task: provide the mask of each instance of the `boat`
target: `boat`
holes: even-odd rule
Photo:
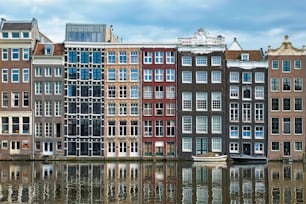
[[[263,156],[250,155],[244,154],[241,154],[237,155],[230,155],[230,157],[234,162],[241,163],[245,163],[249,164],[256,163],[256,164],[260,163],[262,164],[267,163],[267,157]]]
[[[209,154],[196,155],[192,155],[193,161],[206,162],[216,162],[227,161],[228,155],[223,155],[215,154],[207,153]]]
[[[192,165],[192,167],[199,168],[213,168],[217,169],[221,168],[226,169],[227,167],[227,161],[219,161],[217,162],[194,162]]]

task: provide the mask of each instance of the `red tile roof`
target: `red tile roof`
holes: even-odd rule
[[[53,54],[52,54],[53,56],[62,55],[64,54],[64,44],[62,43],[58,43],[54,44],[49,44],[54,46]],[[36,48],[34,55],[45,55],[45,44],[43,43],[39,43]]]
[[[249,54],[249,61],[262,61],[263,59],[263,55],[261,50],[238,50],[240,51],[234,50],[228,50],[226,51],[225,52],[225,58],[228,60],[241,60],[241,54]]]

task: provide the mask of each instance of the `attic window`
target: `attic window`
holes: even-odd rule
[[[45,55],[52,55],[52,45],[45,45]]]
[[[241,60],[244,61],[249,61],[249,54],[247,53],[242,53],[241,56]]]

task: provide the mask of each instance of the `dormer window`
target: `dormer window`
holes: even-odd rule
[[[20,38],[20,33],[18,32],[12,32],[12,38]]]
[[[249,54],[247,53],[242,53],[241,56],[241,60],[244,61],[249,61]]]
[[[46,44],[45,47],[45,55],[52,55],[53,51],[53,49],[52,45]]]

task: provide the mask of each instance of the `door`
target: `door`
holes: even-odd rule
[[[284,142],[284,147],[283,152],[284,156],[291,156],[291,142]]]
[[[249,143],[245,143],[244,145],[243,143],[243,154],[250,155],[251,153],[251,145]]]
[[[206,154],[208,151],[208,139],[206,138],[197,138],[196,141],[196,154],[198,155],[202,154]]]

